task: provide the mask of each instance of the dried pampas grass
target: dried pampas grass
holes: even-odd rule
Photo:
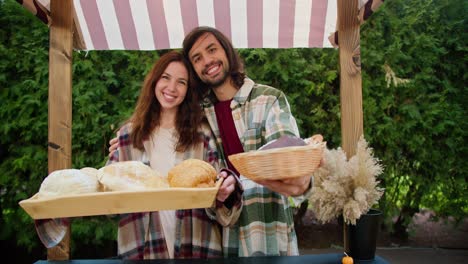
[[[345,153],[341,148],[329,150],[324,149],[324,162],[314,174],[314,184],[310,201],[312,205],[312,209],[319,221],[326,223],[342,215],[346,223],[354,225],[361,215],[367,213],[372,206],[377,203],[383,194],[384,189],[379,187],[377,177],[383,172],[383,168],[378,159],[373,156],[372,150],[368,145],[365,139],[362,136],[358,142],[356,154],[348,160]]]

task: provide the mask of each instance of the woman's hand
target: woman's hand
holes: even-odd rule
[[[113,138],[109,141],[109,146],[110,144],[108,151],[109,149],[109,153],[108,156],[111,157],[116,150],[117,150],[119,146],[119,142],[118,138],[119,136],[119,132],[117,132],[117,136]]]
[[[218,174],[218,178],[222,178],[224,179],[218,191],[216,199],[221,202],[223,202],[233,193],[235,189],[235,185],[236,181],[234,177],[226,172],[227,171],[223,171]]]

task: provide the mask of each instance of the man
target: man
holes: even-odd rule
[[[217,131],[218,142],[222,142],[222,136],[226,136],[223,147],[229,144],[228,148],[234,148],[231,143],[234,138],[229,138],[227,134],[235,135],[236,131],[225,131],[220,135],[217,119],[223,117],[221,121],[230,125],[234,124],[237,131],[251,132],[242,144],[243,149],[237,152],[256,150],[264,144],[285,134],[299,136],[296,122],[290,111],[289,104],[284,94],[275,88],[257,84],[247,78],[243,70],[243,65],[237,53],[228,39],[218,30],[208,27],[197,27],[186,36],[183,43],[183,54],[191,63],[194,74],[202,85],[198,88],[203,100],[202,105],[213,130]],[[311,176],[288,181],[267,181],[261,183],[271,190],[281,193],[286,196],[302,195],[310,182]],[[229,107],[226,117],[216,110],[227,110],[221,107],[223,103]],[[245,113],[246,109],[261,111],[265,109],[270,110],[261,113],[249,112]],[[246,104],[256,101],[257,105],[247,108]],[[267,132],[270,134],[262,135],[254,132]],[[254,119],[248,116],[249,113],[255,113]],[[235,154],[231,151],[224,149],[224,153]],[[232,120],[236,117],[234,123],[225,121],[227,119]],[[237,135],[237,142],[242,135]],[[267,123],[262,127],[262,121]],[[240,127],[243,125],[250,125],[247,127]],[[231,105],[225,102],[232,102]]]
[[[256,150],[266,143],[287,134],[300,137],[295,119],[291,113],[287,99],[283,93],[275,88],[259,84],[246,77],[243,68],[243,64],[231,43],[220,31],[209,27],[198,27],[191,31],[185,38],[183,44],[183,54],[191,63],[194,76],[198,77],[201,84],[199,90],[203,98],[202,106],[224,156],[230,169],[235,170],[227,158],[230,155],[246,151]],[[240,175],[244,193],[242,197],[243,207],[238,222],[233,226],[223,228],[223,248],[225,256],[284,255],[298,255],[297,239],[293,223],[293,212],[287,197],[292,196],[301,196],[311,188],[311,176],[282,181],[272,180],[254,182]],[[300,202],[305,197],[296,197]]]
[[[300,136],[295,119],[291,114],[289,104],[284,93],[275,88],[255,83],[245,75],[242,62],[228,39],[219,30],[209,27],[198,27],[191,31],[184,39],[182,51],[191,64],[191,69],[200,84],[197,88],[202,99],[201,103],[210,125],[216,137],[221,156],[236,176],[231,175],[227,176],[217,196],[218,202],[223,202],[228,207],[242,203],[242,208],[238,221],[233,225],[223,227],[223,256],[294,255],[299,255],[293,219],[293,212],[288,197],[292,197],[298,206],[311,192],[311,176],[301,177],[288,180],[264,180],[255,182],[239,175],[227,158],[229,155],[258,149],[263,145],[284,135]],[[242,197],[234,189],[234,177],[239,177],[243,190]],[[110,150],[116,149],[115,144]]]

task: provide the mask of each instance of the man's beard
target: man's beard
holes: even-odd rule
[[[229,76],[229,72],[227,71],[223,71],[222,74],[223,74],[222,77],[216,80],[210,81],[212,80],[202,80],[205,85],[209,86],[209,87],[214,89],[219,87],[225,83]]]

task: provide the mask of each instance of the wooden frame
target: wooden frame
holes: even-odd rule
[[[49,83],[49,127],[48,168],[49,172],[60,169],[71,168],[71,137],[72,115],[72,56],[74,33],[76,39],[80,40],[79,30],[74,23],[74,13],[72,0],[51,0],[50,10],[52,22],[50,28]],[[349,157],[355,154],[357,142],[363,133],[362,86],[362,81],[360,63],[360,22],[358,16],[358,0],[337,0],[338,6],[338,20],[340,84],[342,147]],[[58,246],[48,249],[48,260],[65,260],[70,258],[70,231],[65,238]],[[75,40],[77,44],[83,42]]]
[[[48,122],[48,173],[61,169],[71,168],[72,164],[71,155],[72,99],[72,69],[73,35],[73,11],[72,0],[52,0],[50,5],[52,22],[50,29],[49,71],[49,89]],[[48,259],[53,260],[64,260],[69,259],[70,251],[69,247],[71,230],[68,230],[67,234],[60,244],[53,248],[47,250]]]

